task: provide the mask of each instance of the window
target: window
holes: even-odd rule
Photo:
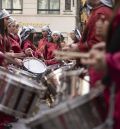
[[[21,14],[22,12],[22,10],[23,0],[2,0],[0,4],[3,6],[0,8],[8,10],[10,12],[8,13],[15,14]]]
[[[71,10],[71,0],[65,0],[65,10]]]
[[[38,0],[38,14],[59,14],[60,12],[60,0]]]

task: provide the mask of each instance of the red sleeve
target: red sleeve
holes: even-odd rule
[[[25,41],[23,46],[23,50],[26,50],[27,48],[31,48],[31,46],[29,42],[27,41]]]
[[[120,52],[119,52],[115,54],[107,54],[106,57],[107,64],[110,71],[112,70],[116,71],[120,73]]]
[[[19,43],[15,40],[9,36],[9,40],[11,45],[11,49],[16,53],[20,53],[21,52],[21,48]]]
[[[54,51],[60,48],[55,44],[53,43],[48,43],[47,48],[48,49],[47,54],[47,60],[44,62],[48,65],[50,65],[60,63],[55,59],[53,58],[55,58]]]
[[[36,47],[34,45],[30,40],[27,40],[23,42],[23,50],[27,50],[25,49],[30,48],[34,51],[36,51]]]

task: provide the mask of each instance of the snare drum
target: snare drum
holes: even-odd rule
[[[55,70],[50,72],[51,73],[47,73],[47,75],[43,76],[41,80],[41,83],[45,86],[47,87],[47,91],[45,95],[46,101],[47,99],[47,103],[51,108],[52,104],[53,103],[54,103],[56,97],[55,97],[57,93],[63,92],[62,91],[63,87],[62,86],[62,82],[61,78],[62,76],[62,72],[68,70],[72,68],[72,66],[70,65],[66,65],[68,66],[63,66]]]
[[[38,59],[33,57],[27,57],[29,58],[25,58],[23,61],[23,65],[26,70],[34,74],[40,75],[41,74],[45,72],[47,68],[45,64],[45,63]]]
[[[67,66],[63,66],[51,72],[46,76],[48,84],[51,84],[51,86],[56,87],[56,91],[58,92],[62,92],[59,90],[61,90],[62,82],[61,78],[62,80],[62,75],[63,71],[66,71],[71,69],[73,67],[70,65],[65,65]]]
[[[93,129],[96,127],[97,127],[103,123],[104,121],[101,115],[102,114],[106,114],[106,107],[104,99],[102,95],[103,90],[102,92],[100,89],[95,89],[88,94],[83,96],[79,96],[75,98],[71,99],[59,104],[59,105],[50,110],[48,110],[45,112],[43,112],[38,116],[36,118],[30,119],[27,120],[26,123],[31,129]],[[101,109],[99,110],[98,111],[98,106]]]
[[[21,76],[13,74],[13,75],[7,71],[3,69],[0,68],[0,111],[1,111],[8,114],[13,115],[20,117],[30,117],[36,114],[39,110],[39,104],[40,96],[38,95],[44,96],[45,89],[41,88],[43,87],[38,86],[38,84],[29,80],[26,79],[28,78],[24,78]]]

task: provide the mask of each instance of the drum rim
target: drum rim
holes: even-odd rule
[[[63,66],[53,71],[46,76],[49,78],[50,78],[54,76],[59,73],[63,74],[61,73],[65,70],[68,70],[73,67],[68,67],[68,69],[66,69],[67,66]],[[71,65],[67,65],[69,66]]]
[[[1,104],[0,105],[0,111],[1,111],[10,115],[11,115],[18,117],[18,116],[23,118],[27,118],[32,117],[34,116],[34,112],[33,111],[30,115],[30,113],[26,114],[27,113],[22,113],[22,112],[11,109]],[[14,114],[15,115],[13,115],[13,114]]]
[[[27,57],[23,59],[23,64],[24,68],[28,70],[30,72],[34,74],[40,74],[44,73],[47,69],[47,67],[44,62],[35,57]],[[34,59],[40,61],[38,62],[42,63],[45,69],[43,72],[39,73],[33,72],[29,70],[24,66],[24,62],[27,60],[31,60],[29,59]]]
[[[13,70],[13,73],[15,70],[15,74],[20,75],[26,76],[27,78],[27,75],[29,79],[29,77],[32,78],[37,78],[35,77],[37,76],[32,73],[28,71],[14,67],[9,67],[9,70]]]
[[[15,84],[16,88],[18,85],[16,84],[18,83],[22,84],[18,86],[20,87],[22,87],[24,89],[31,90],[29,91],[39,92],[39,90],[44,90],[42,89],[38,86],[39,84],[37,86],[37,83],[32,81],[33,80],[28,80],[28,79],[16,74],[12,74],[5,70],[2,70],[0,67],[0,75],[5,75],[7,78],[8,80],[8,78],[13,81],[10,82],[13,84]]]
[[[1,104],[0,105],[0,111],[1,111],[10,115],[13,115],[14,113],[14,117],[15,116],[24,117],[22,116],[26,117],[27,115],[27,114],[20,112],[16,111],[5,106]]]

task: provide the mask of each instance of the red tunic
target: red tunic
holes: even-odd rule
[[[11,48],[10,43],[7,36],[5,35],[3,38],[0,34],[0,51],[4,53],[5,52],[9,52]],[[4,125],[9,123],[13,121],[14,119],[14,117],[6,114],[2,112],[0,112],[0,129],[4,129]],[[4,61],[3,57],[0,56],[0,65],[2,65],[3,59]]]
[[[36,57],[40,56],[39,55],[39,54],[34,44],[28,39],[26,39],[22,44],[22,48],[24,52],[27,48],[31,48],[33,51],[33,55]]]
[[[43,55],[44,55],[44,59],[47,61],[45,61],[46,65],[51,65],[59,63],[55,58],[54,60],[55,57],[54,52],[55,50],[59,50],[59,48],[60,48],[58,44],[56,43],[54,43],[50,42],[46,44]]]
[[[27,50],[25,49],[30,48],[34,51],[36,50],[36,48],[32,42],[28,39],[27,39],[21,44],[23,44],[22,47],[23,50]]]
[[[92,10],[91,15],[88,20],[88,22],[86,26],[87,31],[87,35],[84,31],[83,34],[83,35],[79,45],[79,48],[80,52],[85,52],[89,51],[92,47],[94,45],[97,43],[101,42],[102,40],[103,42],[103,38],[99,35],[100,36],[96,35],[96,22],[102,17],[100,16],[104,16],[104,20],[108,20],[109,21],[112,15],[112,9],[106,6],[102,5],[103,6],[100,6]],[[91,86],[94,86],[95,84],[99,79],[100,81],[103,76],[104,72],[97,72],[94,68],[90,67],[89,69],[90,81]],[[84,42],[83,40],[84,37]]]
[[[100,16],[104,16],[104,20],[108,20],[109,21],[112,15],[112,9],[106,6],[102,5],[103,6],[96,7],[96,8],[92,10],[91,15],[88,20],[88,22],[86,26],[86,28],[87,32],[85,33],[84,31],[82,37],[82,41],[81,39],[79,46],[80,51],[85,52],[90,50],[94,44],[101,42],[103,40],[101,36],[96,35],[96,22],[102,17]],[[84,36],[85,39],[83,39]]]
[[[106,58],[107,66],[108,66],[107,68],[108,74],[113,82],[114,82],[116,87],[115,100],[115,105],[114,120],[115,120],[114,129],[120,129],[120,44],[119,46],[120,40],[120,35],[119,37],[120,31],[120,5],[117,11],[116,9],[116,13],[114,15],[114,19],[113,19],[111,24],[110,27],[111,30],[110,31],[108,34],[109,35],[106,47],[107,51]],[[109,93],[108,88],[105,93],[105,97],[108,102],[109,99]]]
[[[18,40],[14,35],[10,34],[9,35],[9,40],[11,44],[11,49],[16,53],[20,53],[21,52],[21,48],[19,42],[17,42]]]
[[[115,54],[108,54],[106,55],[106,59],[108,67],[108,71],[111,78],[115,83],[116,84],[116,88],[115,103],[115,111],[114,113],[115,125],[114,129],[120,129],[120,52],[119,52]],[[108,97],[109,99],[109,95],[108,93]]]
[[[44,48],[48,42],[48,39],[44,37],[45,38],[40,39],[39,43],[38,44],[38,49],[37,50],[41,55],[42,57],[44,50]]]

